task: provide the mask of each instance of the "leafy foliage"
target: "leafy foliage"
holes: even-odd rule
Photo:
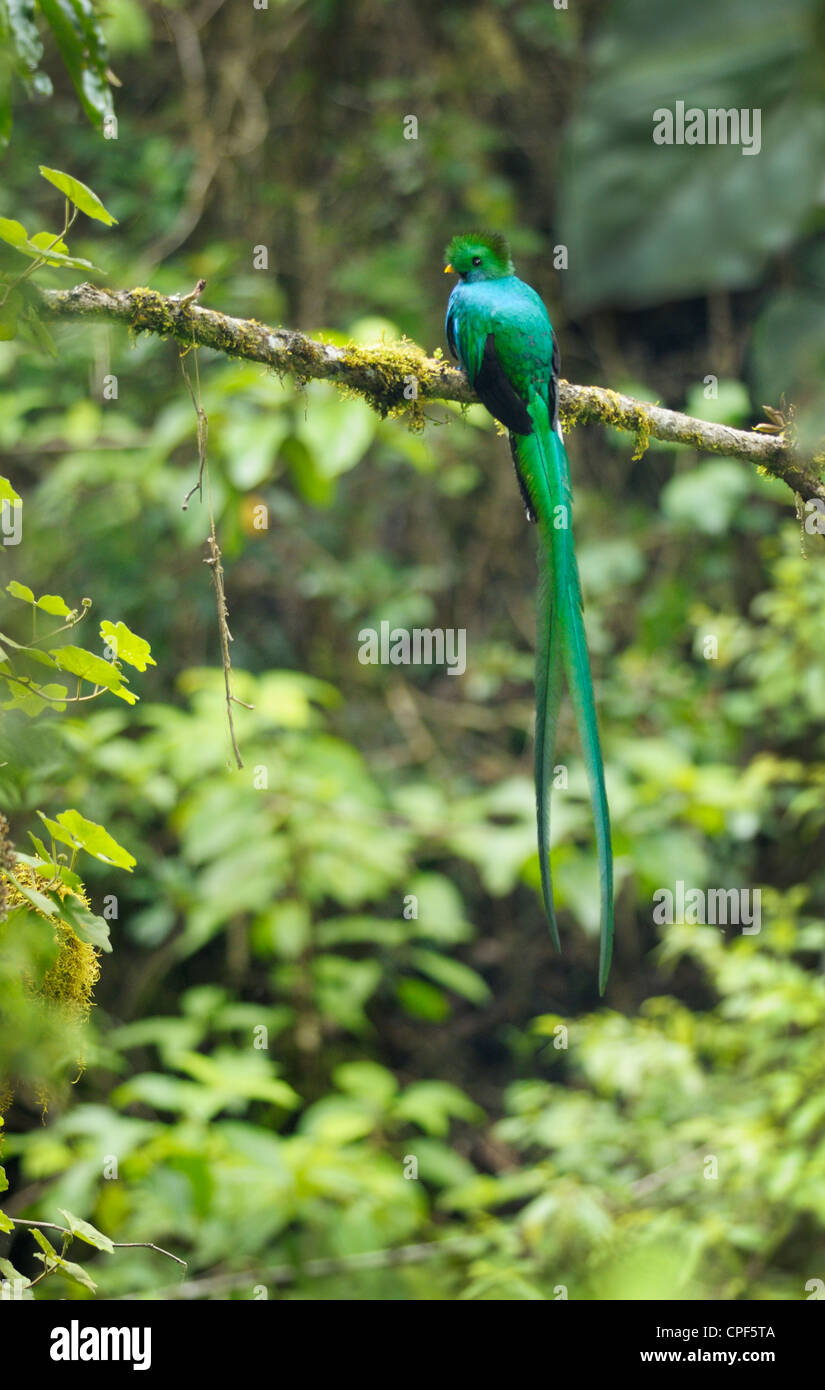
[[[0,217],[0,242],[26,258],[29,263],[23,271],[0,269],[0,341],[13,339],[18,332],[36,348],[57,356],[52,339],[44,324],[39,301],[31,295],[27,282],[34,273],[45,266],[76,269],[95,270],[95,266],[86,259],[70,255],[65,238],[80,211],[93,219],[112,226],[116,221],[89,187],[67,174],[40,164],[40,172],[43,177],[65,194],[65,214],[62,232],[39,231],[30,235],[19,221],[12,218]],[[5,495],[14,500],[13,488],[4,480]]]
[[[0,76],[0,150],[6,147],[10,139],[12,126],[13,80],[18,79],[29,97],[43,98],[53,95],[52,78],[40,67],[44,55],[43,32],[50,32],[86,115],[93,125],[101,128],[105,117],[113,112],[107,56],[107,49],[98,9],[93,0],[0,0],[0,40],[5,51]]]
[[[33,1297],[176,1297],[182,1278],[202,1297],[517,1300],[635,1298],[806,1299],[822,1279],[822,1021],[825,649],[822,537],[792,515],[786,490],[733,462],[654,445],[641,459],[617,432],[572,432],[577,534],[613,810],[619,891],[615,972],[605,1009],[592,994],[597,927],[586,785],[567,709],[558,740],[568,785],[556,793],[553,852],[565,955],[552,952],[538,903],[530,732],[534,563],[505,447],[480,412],[431,409],[419,435],[318,383],[298,392],[249,365],[201,352],[197,368],[209,429],[209,493],[224,556],[243,770],[230,772],[214,608],[202,561],[207,508],[179,505],[197,475],[196,421],[172,345],[88,324],[60,326],[58,366],[21,334],[0,343],[0,445],[5,499],[26,498],[22,543],[5,547],[0,793],[20,845],[3,884],[21,894],[0,926],[3,1067],[20,1079],[6,1111],[2,1274]],[[785,392],[814,438],[821,413],[823,217],[815,196],[821,101],[811,81],[821,35],[804,0],[780,16],[730,0],[665,14],[643,0],[556,9],[519,0],[467,10],[403,4],[356,15],[309,0],[259,11],[222,6],[198,34],[207,94],[152,11],[115,0],[101,22],[114,58],[136,68],[119,96],[118,160],[92,130],[66,122],[52,157],[74,171],[61,194],[99,188],[121,221],[106,233],[110,281],[181,293],[201,278],[222,309],[327,333],[330,341],[440,340],[444,293],[441,248],[454,230],[484,224],[510,233],[517,264],[549,301],[571,379],[594,380],[719,421],[747,426]],[[679,97],[702,104],[765,104],[764,157],[651,145],[650,111]],[[380,624],[466,628],[467,672],[361,665],[358,633]],[[3,214],[21,229],[48,228],[55,182],[30,175],[55,140],[49,104],[16,122]],[[653,895],[678,884],[761,892],[760,931],[655,921]],[[103,966],[90,1018],[72,1030],[36,991],[57,962],[59,921]],[[68,251],[34,233],[39,283],[67,283],[66,255],[95,261],[105,219],[90,217]],[[37,265],[5,222],[10,272]],[[186,1275],[153,1249],[120,1246],[154,1241],[189,1262]],[[417,112],[419,139],[404,139],[402,115]],[[552,270],[558,244],[570,249],[569,273]],[[44,1125],[38,1080],[52,1083]]]
[[[817,0],[792,0],[780,14],[770,0],[727,0],[721,7],[709,0],[664,14],[654,0],[625,0],[606,17],[594,49],[594,72],[583,103],[568,129],[565,156],[568,166],[562,209],[563,239],[581,251],[571,263],[570,291],[579,307],[604,302],[643,305],[712,288],[753,286],[769,260],[802,235],[818,201],[816,175],[825,151],[825,104],[813,74],[822,61],[822,31]],[[755,109],[761,118],[761,147],[758,157],[748,157],[733,143],[700,150],[690,144],[652,147],[653,112],[673,107],[678,99],[688,108]],[[736,46],[736,63],[720,63],[720,51]],[[706,216],[711,201],[715,216]]]

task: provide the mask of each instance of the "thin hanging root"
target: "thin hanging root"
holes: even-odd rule
[[[255,707],[235,696],[232,687],[232,671],[229,644],[233,639],[228,626],[228,612],[225,595],[221,557],[214,526],[214,518],[211,518],[211,530],[207,542],[210,552],[204,562],[211,567],[215,588],[227,711],[227,717],[230,736],[237,767],[241,769],[244,765],[237,741],[231,704],[235,703],[251,710]]]
[[[181,370],[197,416],[197,439],[199,462],[198,480],[185,496],[182,509],[187,510],[189,499],[197,491],[202,499],[204,475],[206,476],[209,499],[210,533],[207,539],[209,553],[204,562],[210,566],[215,589],[222,662],[224,677],[228,728],[234,756],[238,770],[244,766],[235,731],[232,706],[233,702],[249,709],[255,708],[234,695],[232,684],[232,671],[229,644],[233,639],[228,626],[228,609],[226,601],[221,553],[217,539],[213,507],[208,485],[209,480],[207,462],[208,418],[201,400],[197,346],[194,339],[180,353]],[[195,387],[191,382],[184,359],[189,351],[193,351],[195,367]],[[195,297],[202,287],[200,281],[189,298]]]

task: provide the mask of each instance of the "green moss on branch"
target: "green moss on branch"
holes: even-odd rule
[[[89,317],[121,322],[135,333],[146,332],[211,349],[232,358],[258,362],[302,385],[317,379],[331,381],[346,392],[358,394],[382,416],[406,414],[413,429],[423,425],[422,402],[440,400],[469,404],[477,399],[465,375],[437,354],[429,356],[407,339],[370,347],[352,344],[342,347],[313,339],[297,331],[228,316],[193,301],[198,296],[166,296],[146,287],[116,292],[84,284],[69,290],[43,292],[45,306],[52,319]],[[612,425],[635,436],[634,458],[642,458],[651,438],[680,443],[701,452],[739,458],[786,483],[795,495],[825,502],[821,460],[805,453],[782,436],[737,430],[725,425],[700,420],[596,386],[582,386],[560,382],[561,417],[564,428],[595,422]]]

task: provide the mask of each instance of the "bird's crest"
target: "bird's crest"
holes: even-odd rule
[[[458,273],[463,275],[475,267],[480,256],[486,275],[501,276],[513,274],[513,266],[509,244],[504,236],[497,232],[479,231],[455,235],[445,250],[445,262]]]

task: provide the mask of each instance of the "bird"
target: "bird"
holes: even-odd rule
[[[543,902],[553,942],[561,950],[554,905],[550,856],[550,807],[557,727],[564,676],[571,697],[588,777],[598,853],[600,886],[599,993],[604,995],[611,964],[614,928],[613,863],[609,811],[572,526],[572,497],[569,462],[559,421],[559,351],[549,314],[539,294],[516,275],[508,242],[500,233],[480,232],[455,235],[445,250],[445,271],[459,277],[448,299],[445,328],[448,345],[484,406],[508,431],[510,447],[528,521],[535,524],[539,540],[539,579],[537,599],[535,765],[537,832]]]

